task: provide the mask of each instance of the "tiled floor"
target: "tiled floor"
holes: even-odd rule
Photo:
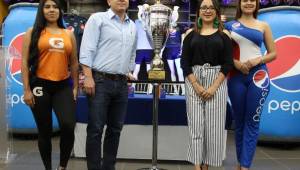
[[[275,144],[266,143],[258,145],[254,161],[253,166],[250,170],[300,170],[300,143],[277,143]],[[0,169],[3,170],[43,170],[43,169],[39,154],[37,150],[37,142],[36,138],[30,137],[21,137],[23,138],[17,137],[19,138],[13,138],[13,152],[17,156],[8,164],[0,164]],[[235,170],[235,149],[233,140],[233,136],[232,132],[229,132],[227,146],[227,157],[224,163],[224,167],[220,168],[210,168],[210,170]],[[116,165],[117,170],[136,170],[142,168],[151,167],[151,160],[118,160],[117,167]],[[159,161],[158,167],[163,169],[174,170],[193,170],[193,166],[186,162],[182,161]],[[86,164],[85,159],[71,158],[68,166],[68,170],[86,170]],[[57,165],[59,160],[58,141],[59,137],[53,137],[53,165]]]

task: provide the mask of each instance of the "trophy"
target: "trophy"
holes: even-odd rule
[[[148,79],[153,80],[165,80],[165,75],[164,64],[161,58],[161,51],[164,47],[169,34],[169,28],[176,26],[176,22],[178,18],[178,6],[174,6],[174,10],[173,11],[168,7],[160,3],[160,0],[157,0],[155,4],[150,6],[147,4],[142,5],[144,6],[139,6],[138,18],[142,21],[144,28],[152,43],[152,46],[154,50],[154,57],[151,62],[151,68],[148,73]]]

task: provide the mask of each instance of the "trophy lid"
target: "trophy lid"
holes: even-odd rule
[[[160,12],[164,12],[171,13],[171,11],[172,11],[170,7],[167,6],[160,3],[160,1],[157,1],[155,4],[150,6],[150,11]]]

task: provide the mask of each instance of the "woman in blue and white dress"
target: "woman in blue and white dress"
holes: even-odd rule
[[[271,30],[268,24],[256,19],[259,7],[259,0],[239,0],[236,15],[236,19],[226,24],[226,28],[230,31],[234,46],[234,63],[235,69],[229,77],[228,82],[228,90],[233,112],[233,116],[235,121],[235,138],[237,159],[238,161],[237,170],[247,170],[250,168],[255,153],[257,140],[259,132],[259,125],[260,117],[265,99],[269,93],[270,83],[266,63],[270,62],[275,59],[276,55],[275,46]],[[267,50],[266,54],[261,54],[261,46],[263,42]]]

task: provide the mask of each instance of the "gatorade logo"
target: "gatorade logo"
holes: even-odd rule
[[[42,89],[44,88],[40,87],[35,87],[33,90],[33,94],[38,97],[39,97],[43,96],[43,92]]]
[[[57,49],[63,49],[64,47],[64,43],[62,38],[50,38],[49,41],[50,46]]]
[[[292,35],[288,35],[279,38],[275,41],[277,54],[277,58],[272,62],[268,63],[268,65],[269,75],[271,80],[271,84],[278,89],[282,91],[287,92],[293,93],[300,92],[300,84],[295,82],[300,82],[300,37],[298,36]]]

